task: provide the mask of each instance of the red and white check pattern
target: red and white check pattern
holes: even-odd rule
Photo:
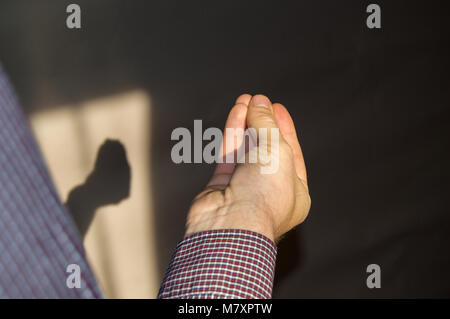
[[[203,299],[216,298],[222,299],[235,298],[258,299],[271,298],[277,249],[275,244],[265,236],[251,231],[235,229],[225,229],[200,232],[187,237],[177,245],[175,253],[170,264],[159,292],[158,298],[199,298]]]

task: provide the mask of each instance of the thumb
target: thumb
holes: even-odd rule
[[[248,106],[247,121],[247,128],[253,128],[257,130],[264,128],[269,129],[274,128],[278,128],[273,114],[272,105],[271,101],[267,97],[263,95],[255,95],[250,101]]]
[[[248,149],[249,162],[254,162],[258,157],[258,163],[263,165],[263,174],[275,173],[278,169],[279,157],[279,148],[282,137],[280,136],[278,127],[273,113],[272,104],[266,96],[262,95],[255,95],[249,103],[247,114],[247,125],[249,132],[249,136],[254,137],[252,138],[253,144]]]

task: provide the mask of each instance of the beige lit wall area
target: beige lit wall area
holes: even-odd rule
[[[99,149],[106,139],[118,140],[124,146],[131,171],[130,196],[115,205],[108,205],[98,209],[87,232],[84,240],[89,260],[99,281],[105,296],[111,298],[155,298],[160,282],[156,266],[155,242],[153,227],[152,197],[149,150],[151,143],[149,133],[151,108],[149,96],[143,91],[137,90],[118,95],[87,101],[78,105],[59,106],[50,110],[30,114],[30,121],[61,197],[65,202],[70,191],[76,186],[82,184],[93,169]]]

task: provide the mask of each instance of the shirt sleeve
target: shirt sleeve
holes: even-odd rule
[[[201,232],[190,235],[178,244],[167,271],[159,292],[158,298],[203,299],[264,299],[271,298],[277,249],[273,241],[262,235],[251,231],[236,229],[226,229],[222,230],[214,230]]]

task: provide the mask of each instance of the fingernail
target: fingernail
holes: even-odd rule
[[[251,103],[253,106],[257,106],[269,108],[270,104],[270,100],[265,96],[263,95],[256,95],[252,98]]]

